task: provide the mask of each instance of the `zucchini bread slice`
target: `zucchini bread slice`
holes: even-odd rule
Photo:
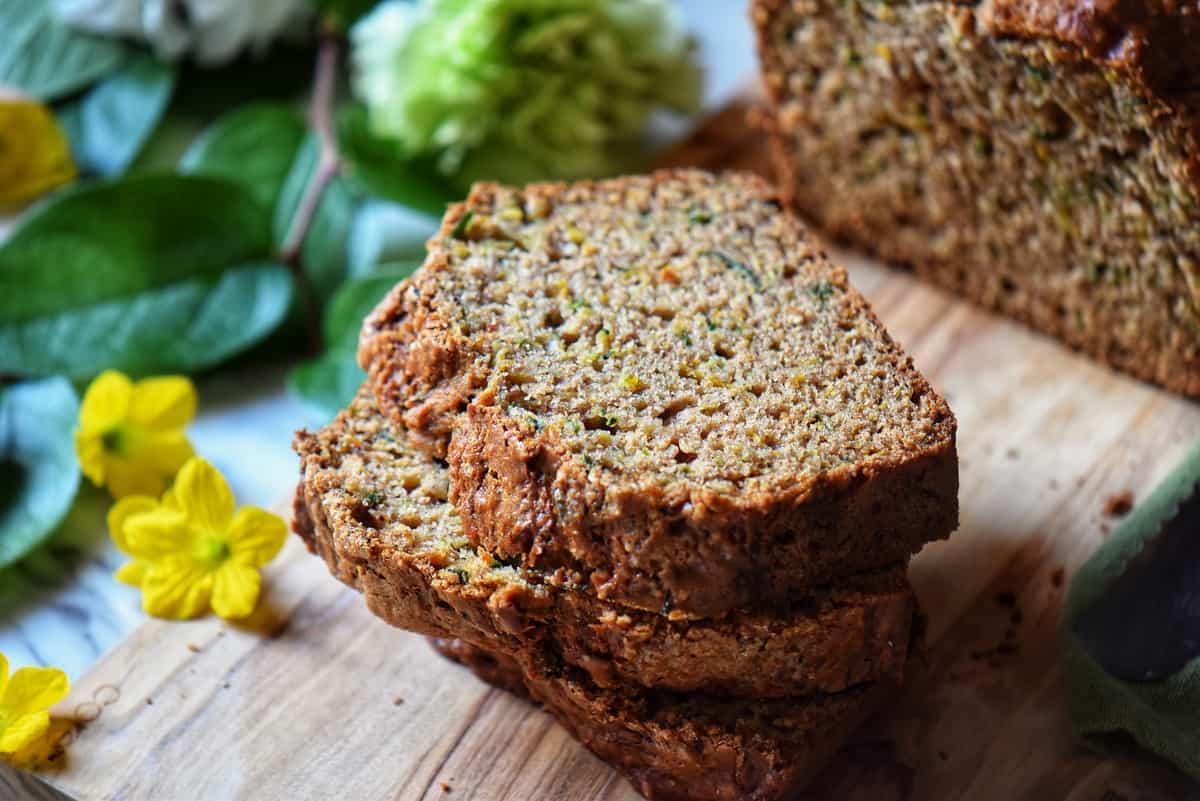
[[[858,0],[754,0],[753,9],[764,79],[774,114],[774,138],[782,189],[792,205],[826,233],[882,257],[1054,336],[1110,365],[1177,391],[1200,396],[1200,9],[1196,3],[1001,0],[990,3]]]
[[[386,298],[365,323],[359,356],[386,414],[405,424],[415,445],[450,462],[450,499],[459,509],[467,539],[503,560],[519,560],[569,586],[590,586],[598,597],[650,611],[709,618],[744,606],[799,597],[836,578],[907,561],[925,542],[945,537],[957,524],[955,419],[837,268],[813,244],[765,183],[753,176],[682,170],[597,182],[533,185],[524,189],[476,184],[465,203],[451,207],[421,269]]]
[[[455,640],[433,639],[431,644],[443,655],[471,669],[482,680],[538,702],[589,750],[627,776],[637,791],[653,801],[785,801],[805,787],[887,695],[885,685],[863,685],[834,694],[784,699],[738,701],[701,695],[683,695],[651,691],[613,691],[600,689],[579,671],[538,656],[525,656],[519,661]]]
[[[773,696],[835,691],[866,681],[900,681],[916,605],[902,567],[856,578],[786,609],[749,611],[719,620],[694,621],[613,606],[587,590],[556,586],[535,568],[503,563],[466,540],[454,507],[446,501],[447,471],[442,464],[408,446],[402,429],[379,413],[370,395],[364,393],[323,432],[298,435],[296,446],[302,458],[302,478],[297,494],[295,528],[338,578],[362,591],[373,612],[394,625],[431,635],[459,637],[498,652],[514,653],[541,644],[585,670],[599,686],[631,683],[680,691],[707,690],[736,695]]]

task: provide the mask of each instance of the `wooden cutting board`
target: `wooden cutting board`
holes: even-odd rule
[[[927,657],[893,705],[878,716],[825,775],[812,797],[826,799],[1130,801],[1200,798],[1200,788],[1150,760],[1104,760],[1071,744],[1055,634],[1067,581],[1114,522],[1103,513],[1107,498],[1127,490],[1142,498],[1200,435],[1200,406],[1096,366],[1052,342],[896,271],[844,256],[854,281],[919,367],[948,398],[959,419],[961,527],[949,542],[929,546],[912,564],[911,576],[929,620]],[[248,626],[237,628],[215,619],[179,624],[149,620],[91,670],[58,709],[64,748],[33,777],[0,772],[0,798],[15,796],[19,784],[30,797],[98,801],[110,799],[296,801],[300,799],[533,801],[638,798],[627,784],[571,740],[548,716],[436,657],[419,637],[390,628],[367,613],[359,597],[330,578],[322,564],[294,541],[270,570],[265,605]],[[674,163],[763,168],[762,144],[737,107],[724,113],[669,158]]]

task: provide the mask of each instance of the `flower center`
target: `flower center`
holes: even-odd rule
[[[126,439],[126,432],[119,426],[108,430],[101,437],[102,444],[105,452],[114,455],[123,455],[125,451]]]
[[[231,553],[227,542],[221,537],[210,535],[199,538],[196,544],[195,555],[198,560],[216,566],[228,559]]]

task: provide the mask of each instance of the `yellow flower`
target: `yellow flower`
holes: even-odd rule
[[[98,376],[87,389],[82,402],[78,429],[75,433],[75,448],[84,474],[97,486],[106,486],[115,499],[135,494],[154,495],[161,493],[179,469],[194,453],[183,429],[195,414],[197,399],[193,384],[186,377],[170,376],[149,378],[133,383],[125,374],[110,370]]]
[[[13,210],[76,177],[76,170],[71,158],[69,143],[49,110],[38,102],[20,97],[0,96],[0,210]]]
[[[10,676],[7,658],[0,652],[0,754],[12,754],[34,742],[46,732],[50,724],[49,708],[66,696],[69,689],[68,677],[61,670],[49,668],[22,668]]]
[[[173,487],[159,501],[145,495],[123,498],[109,511],[108,526],[118,549],[134,558],[115,573],[117,580],[142,589],[144,610],[152,616],[183,620],[201,615],[210,607],[224,619],[237,619],[247,616],[256,608],[261,582],[260,568],[276,556],[286,539],[286,525],[280,517],[255,507],[244,507],[234,514],[234,498],[224,477],[207,461],[195,456],[180,469]]]

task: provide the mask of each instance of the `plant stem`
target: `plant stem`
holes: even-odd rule
[[[323,24],[317,56],[313,94],[310,111],[310,124],[318,136],[319,150],[318,161],[312,177],[306,186],[280,251],[280,259],[293,273],[314,352],[321,351],[319,313],[313,291],[301,264],[303,243],[318,211],[323,194],[340,169],[341,162],[337,149],[333,121],[333,109],[339,54],[339,39],[331,26]]]

